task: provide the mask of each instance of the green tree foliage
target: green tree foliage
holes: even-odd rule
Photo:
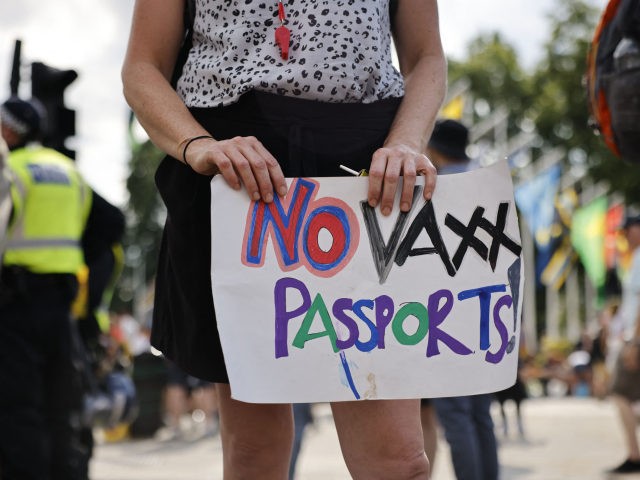
[[[588,114],[586,92],[583,83],[588,47],[594,31],[598,10],[580,1],[557,2],[558,8],[549,18],[551,23],[551,36],[545,46],[545,57],[533,75],[534,83],[539,89],[533,106],[536,116],[536,123],[539,131],[547,141],[553,145],[574,146],[596,148],[598,143],[588,126]]]
[[[487,109],[482,107],[486,105],[491,110],[501,107],[505,107],[511,112],[509,129],[512,134],[521,120],[526,114],[527,107],[532,101],[532,94],[531,81],[519,63],[516,51],[512,46],[504,42],[501,36],[497,32],[478,36],[470,42],[468,50],[468,57],[465,61],[459,62],[449,59],[449,82],[453,83],[460,79],[465,78],[470,81],[470,86],[475,106],[473,113],[473,122],[481,120]]]
[[[540,85],[541,94],[536,96],[534,107],[536,114],[536,125],[543,138],[553,146],[564,146],[569,152],[569,160],[583,158],[587,160],[590,175],[594,183],[603,182],[608,183],[612,192],[617,192],[623,195],[628,203],[640,203],[640,166],[634,166],[624,163],[608,150],[603,140],[597,136],[589,125],[590,120],[587,102],[587,93],[584,82],[588,49],[601,14],[601,10],[582,0],[574,0],[566,2],[557,0],[557,10],[550,17],[552,35],[545,47],[546,57],[534,74],[534,84]]]
[[[490,110],[505,106],[510,112],[509,132],[512,136],[525,122],[533,122],[543,142],[541,149],[560,147],[568,152],[567,165],[582,164],[588,168],[588,172],[594,183],[607,182],[612,192],[618,192],[624,196],[628,203],[640,203],[640,166],[625,164],[609,151],[601,138],[595,134],[589,123],[589,112],[584,78],[587,52],[602,11],[585,0],[557,0],[555,9],[548,17],[550,24],[550,37],[544,46],[543,60],[529,73],[520,66],[515,50],[496,33],[481,35],[470,42],[466,59],[462,61],[449,61],[450,84],[461,78],[467,78],[470,82],[471,95],[474,99],[474,122],[481,120],[484,109],[478,109],[483,104],[488,105]]]
[[[126,308],[133,311],[135,296],[143,291],[146,285],[153,279],[156,269],[156,263],[160,244],[165,213],[164,207],[155,186],[154,177],[155,171],[163,156],[162,152],[149,141],[141,143],[132,142],[133,147],[132,154],[129,164],[130,174],[127,180],[127,187],[129,194],[129,201],[127,207],[128,226],[125,235],[124,244],[126,263],[115,295],[113,308]]]
[[[135,215],[138,233],[142,234],[148,231],[157,232],[160,227],[159,223],[162,219],[163,207],[155,186],[154,178],[155,172],[163,156],[162,152],[149,141],[137,145],[134,149],[130,164],[130,175],[127,181],[127,188],[130,194],[129,207]]]

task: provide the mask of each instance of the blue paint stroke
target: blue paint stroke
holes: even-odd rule
[[[354,394],[355,398],[359,400],[361,398],[358,392],[354,383],[352,375],[349,368],[348,361],[347,363],[345,352],[341,350],[340,357],[341,361],[349,386]]]

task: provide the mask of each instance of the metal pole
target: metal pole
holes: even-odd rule
[[[21,47],[21,40],[17,39],[15,42],[14,52],[10,82],[10,91],[12,96],[16,96],[18,95],[20,79]]]
[[[566,300],[567,330],[567,338],[570,342],[574,343],[578,341],[581,335],[582,328],[582,324],[580,316],[580,292],[578,274],[576,269],[574,267],[569,274],[566,280],[566,286],[565,290]]]
[[[535,249],[533,239],[529,229],[525,224],[524,219],[521,219],[521,232],[522,250],[525,273],[525,278],[523,294],[522,329],[524,333],[524,340],[527,350],[531,354],[536,354],[538,347],[537,326],[536,303],[535,264]]]
[[[560,339],[559,316],[559,295],[557,290],[551,286],[547,286],[545,290],[546,301],[545,308],[546,336],[550,339]]]

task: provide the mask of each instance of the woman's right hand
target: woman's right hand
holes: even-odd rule
[[[169,82],[172,75],[184,35],[183,15],[185,0],[165,0],[159,9],[157,0],[136,0],[129,42],[122,71],[125,98],[154,143],[164,151],[182,161],[183,148],[178,140],[207,134],[206,130],[196,121]],[[189,144],[186,153],[186,160],[194,171],[207,175],[221,173],[231,188],[240,189],[244,185],[251,199],[271,202],[275,194],[284,195],[287,191],[286,181],[278,163],[260,142],[252,137],[237,137],[229,140],[199,139]]]
[[[203,138],[191,143],[185,153],[185,161],[196,172],[205,175],[212,175],[221,174],[229,186],[239,191],[243,184],[251,199],[255,201],[261,200],[267,203],[273,202],[274,194],[284,196],[287,192],[287,184],[279,163],[255,137],[242,137],[238,136],[227,140],[216,140],[212,138]]]

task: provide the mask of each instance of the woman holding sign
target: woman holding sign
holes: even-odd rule
[[[286,479],[293,433],[291,405],[247,404],[232,399],[216,325],[210,278],[210,176],[220,174],[233,189],[244,189],[253,200],[273,201],[274,196],[287,194],[285,177],[343,176],[339,165],[369,170],[368,202],[388,216],[394,208],[409,211],[416,175],[425,177],[424,197],[430,199],[435,186],[436,170],[423,152],[445,92],[446,65],[440,40],[436,0],[398,0],[397,8],[386,0],[196,0],[194,6],[184,0],[165,0],[160,9],[154,0],[137,0],[123,74],[125,97],[154,143],[167,153],[156,174],[156,182],[167,207],[168,215],[158,269],[152,342],[189,374],[218,383],[225,478]],[[333,403],[332,410],[345,460],[353,478],[428,479],[429,465],[423,449],[418,400],[372,401]],[[392,65],[391,36],[398,51],[401,74]],[[400,206],[393,206],[397,189],[401,191]],[[176,83],[172,85],[171,76],[177,70]]]

